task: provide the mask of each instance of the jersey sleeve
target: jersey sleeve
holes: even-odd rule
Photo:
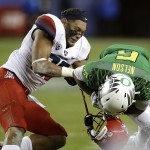
[[[97,75],[93,72],[93,68],[95,68],[95,62],[89,62],[87,63],[86,64],[83,68],[82,72],[83,80],[88,87],[90,87],[90,88],[95,90],[99,88],[98,87],[97,82],[94,81],[98,81],[95,79],[97,79]]]
[[[82,35],[81,42],[81,47],[80,51],[78,55],[78,59],[81,60],[88,60],[91,49],[91,46],[87,39],[83,36]]]
[[[47,34],[51,37],[50,38],[54,39],[56,34],[56,27],[54,21],[50,16],[46,15],[43,15],[39,16],[35,22],[35,23],[37,27],[38,28],[43,30],[47,33],[49,33]]]

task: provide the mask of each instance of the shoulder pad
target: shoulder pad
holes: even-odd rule
[[[132,50],[136,51],[142,55],[148,60],[149,60],[149,56],[148,52],[145,48],[137,46],[131,45],[119,44],[116,44],[112,45],[108,47],[102,51],[99,57],[100,59],[104,57],[108,54],[110,54],[116,51],[121,50]]]

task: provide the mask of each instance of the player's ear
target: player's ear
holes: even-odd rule
[[[66,18],[62,18],[61,20],[64,26],[66,26],[68,24],[68,20]]]

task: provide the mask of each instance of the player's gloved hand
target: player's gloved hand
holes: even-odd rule
[[[97,91],[95,91],[91,94],[90,99],[91,97],[92,106],[102,110],[102,107],[100,103],[100,97]]]
[[[89,129],[93,129],[93,116],[90,114],[86,115],[84,118],[84,122],[85,126]]]
[[[86,115],[84,118],[84,121],[85,125],[87,128],[87,132],[89,136],[90,136],[92,140],[101,140],[107,132],[107,130],[106,126],[104,127],[103,128],[100,132],[97,132],[93,127],[93,116],[89,114],[90,115]]]
[[[66,80],[69,85],[73,86],[77,85],[76,80],[75,82],[74,78],[70,77],[65,77],[64,79]]]
[[[91,137],[92,141],[95,136],[96,135],[91,134],[92,129],[93,131],[93,116],[90,114],[89,114],[85,116],[84,119],[84,123],[87,128],[87,131],[88,135]]]
[[[107,132],[108,131],[106,126],[104,126],[100,132],[98,132],[94,129],[88,131],[90,132],[88,132],[91,138],[91,139],[95,141],[96,140],[100,141],[105,135]]]

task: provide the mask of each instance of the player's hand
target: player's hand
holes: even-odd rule
[[[86,115],[84,118],[84,122],[85,126],[89,129],[93,129],[93,116],[90,114]]]
[[[90,114],[89,114],[85,116],[84,119],[84,123],[87,128],[87,132],[89,136],[90,136],[92,140],[98,140],[103,139],[101,138],[105,135],[103,134],[107,132],[107,128],[105,127],[100,131],[102,132],[98,132],[94,129],[93,124],[93,116]]]
[[[77,84],[74,78],[70,77],[65,77],[64,79],[66,80],[69,85],[74,86]]]
[[[107,132],[107,129],[105,125],[100,132],[98,132],[94,129],[88,131],[89,136],[90,134],[91,139],[95,141],[99,141],[104,137]]]
[[[91,138],[93,140],[97,134],[95,134],[97,133],[92,131],[94,131],[93,126],[93,116],[90,114],[89,114],[85,116],[84,119],[84,123],[87,128],[87,132],[88,134]]]

